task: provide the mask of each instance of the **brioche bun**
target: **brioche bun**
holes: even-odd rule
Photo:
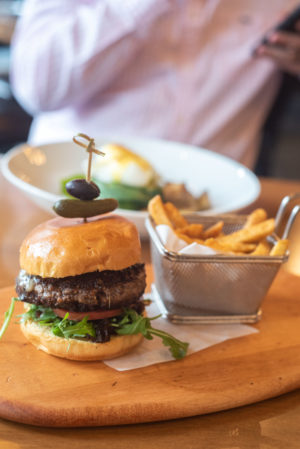
[[[32,230],[22,243],[20,250],[20,267],[29,274],[40,276],[44,278],[61,278],[69,276],[74,276],[95,271],[112,270],[122,270],[141,261],[141,247],[138,232],[134,224],[119,215],[107,215],[90,218],[86,223],[81,219],[56,218],[41,224]]]
[[[30,320],[21,323],[21,330],[29,342],[33,344],[36,348],[54,356],[66,359],[80,361],[98,361],[115,358],[123,355],[129,352],[143,340],[142,334],[118,336],[112,336],[109,342],[103,343],[97,343],[75,339],[67,339],[60,337],[54,335],[49,328],[45,326],[41,326],[37,323]]]

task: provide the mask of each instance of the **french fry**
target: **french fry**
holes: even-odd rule
[[[236,241],[228,242],[222,242],[217,239],[213,238],[211,238],[204,241],[204,245],[208,246],[217,251],[224,253],[251,253],[255,248],[255,244],[249,243],[245,243]]]
[[[255,249],[255,250],[250,254],[255,256],[262,255],[269,255],[271,247],[270,243],[265,239],[264,239],[260,242],[259,242]]]
[[[248,228],[254,225],[262,222],[266,220],[267,218],[267,214],[265,210],[261,208],[257,208],[259,209],[255,209],[252,213],[249,214],[244,226],[244,228]]]
[[[157,195],[148,202],[148,210],[156,225],[165,224],[169,226],[177,235],[181,239],[189,244],[194,243],[205,245],[219,252],[239,255],[268,256],[281,256],[285,254],[288,248],[288,240],[279,240],[272,248],[266,237],[272,234],[275,228],[275,221],[273,218],[267,219],[267,212],[263,209],[256,209],[249,215],[243,228],[230,234],[224,235],[223,230],[224,222],[220,220],[205,230],[203,224],[197,223],[188,223],[177,207],[170,202],[164,204],[159,194]]]
[[[181,229],[177,230],[175,230],[175,232],[178,237],[179,238],[189,244],[196,242],[196,243],[203,244],[203,240],[194,238],[192,238],[181,232]]]
[[[221,233],[223,229],[224,223],[223,221],[218,221],[218,222],[206,229],[203,233],[203,237],[204,239],[208,239],[214,237],[220,236]]]
[[[196,224],[190,224],[184,227],[180,228],[180,233],[186,235],[191,238],[200,239],[203,237],[203,226],[202,224],[198,224],[194,223]]]
[[[150,215],[153,219],[156,225],[165,224],[169,226],[173,229],[174,228],[172,223],[169,218],[166,212],[161,198],[160,195],[156,195],[149,201],[148,206],[148,211]]]
[[[289,242],[287,239],[281,239],[283,240],[278,240],[270,252],[270,256],[283,256],[286,252],[288,248]]]
[[[220,243],[230,243],[234,242],[251,243],[256,243],[260,241],[264,238],[269,235],[274,231],[275,227],[275,220],[272,218],[264,221],[246,228],[243,228],[233,233],[224,236],[219,238]]]
[[[180,212],[175,205],[170,202],[168,202],[164,204],[164,208],[167,215],[169,219],[172,223],[174,228],[180,228],[184,227],[188,225],[187,221]]]

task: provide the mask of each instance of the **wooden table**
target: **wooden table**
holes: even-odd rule
[[[300,447],[300,390],[286,395],[249,406],[209,415],[164,422],[126,426],[73,429],[61,429],[39,428],[18,424],[0,419],[0,448],[10,449],[21,448],[62,448],[71,446],[75,449],[97,447],[134,448],[196,448],[203,447],[207,449],[215,447],[222,448],[285,448],[291,449]],[[0,205],[1,209],[0,230],[0,288],[13,284],[18,270],[18,248],[25,235],[33,226],[50,217],[35,206],[15,188],[7,183],[0,174]],[[255,205],[248,209],[258,206],[265,207],[270,215],[275,214],[281,198],[285,195],[300,190],[300,181],[287,181],[262,179],[262,192]],[[298,261],[300,252],[300,216],[296,221],[291,236],[291,256],[289,262],[285,265],[285,269],[300,276],[300,265]],[[145,242],[143,246],[149,282],[152,278],[148,246]]]

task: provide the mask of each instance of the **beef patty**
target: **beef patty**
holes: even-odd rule
[[[67,309],[69,311],[82,312],[104,309],[113,309],[128,306],[136,302],[144,292],[146,284],[146,278],[144,264],[136,264],[125,269],[117,271],[107,270],[100,272],[97,271],[76,276],[71,276],[63,278],[45,278],[30,275],[23,270],[21,270],[16,281],[16,291],[20,300],[37,305],[42,305],[46,307]]]

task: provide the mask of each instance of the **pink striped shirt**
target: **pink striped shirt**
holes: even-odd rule
[[[291,0],[175,0],[27,0],[13,40],[12,51],[11,79],[15,96],[23,107],[35,116],[30,135],[30,141],[35,144],[60,140],[68,140],[79,131],[95,137],[103,135],[131,135],[163,138],[195,144],[221,153],[252,167],[255,159],[262,125],[278,87],[280,75],[273,63],[266,59],[253,59],[250,53],[267,29],[276,23],[283,10],[291,9],[298,2]]]

